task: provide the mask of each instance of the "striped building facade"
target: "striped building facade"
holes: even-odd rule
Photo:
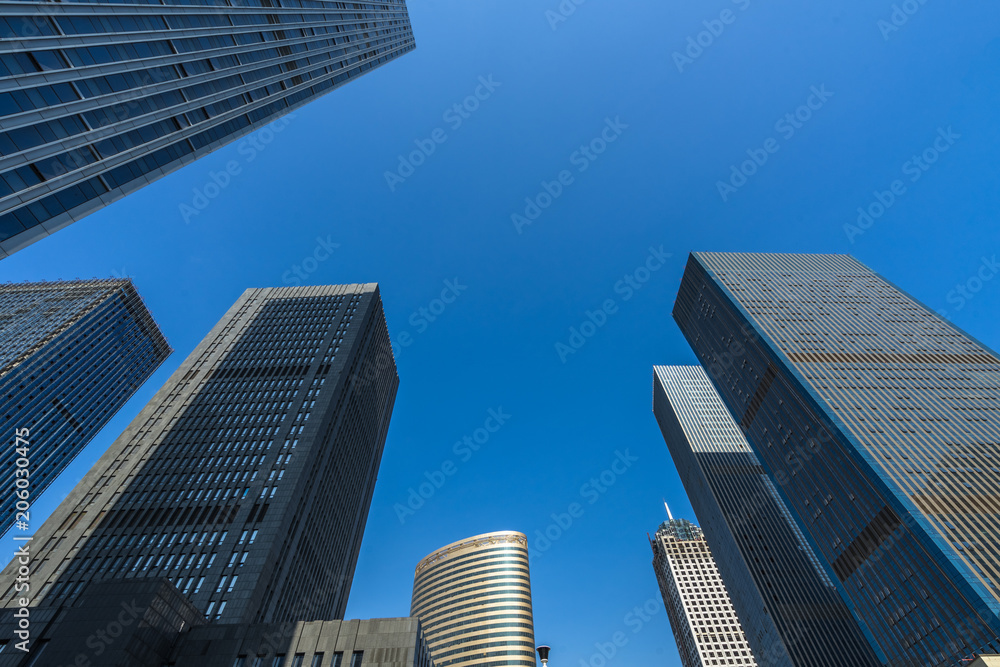
[[[442,547],[420,561],[416,568],[410,615],[419,618],[436,667],[468,667],[535,666],[534,637],[527,540],[521,532],[501,531],[474,536]]]
[[[887,665],[954,666],[975,652],[994,653],[1000,648],[1000,416],[1000,357],[850,256],[694,253],[689,260],[674,309],[675,319],[762,464],[871,639],[872,647]]]
[[[107,423],[169,355],[171,349],[129,278],[98,280],[0,284],[0,427],[12,443],[0,458],[5,488],[9,489],[0,502],[0,534],[12,526],[15,519],[15,477],[17,470],[13,435],[16,430],[26,430],[30,465],[28,481],[31,496],[37,498]]]
[[[377,284],[250,289],[246,290],[34,535],[30,606],[49,610],[72,607],[92,583],[125,584],[139,580],[166,581],[210,623],[274,623],[344,616],[397,389],[398,379]],[[20,596],[13,583],[18,565],[16,558],[3,571],[3,607],[15,607]]]
[[[416,48],[404,0],[168,0],[145,2],[24,0],[0,5],[0,257],[6,256],[226,144],[244,136],[337,87]],[[245,151],[255,153],[263,146],[254,142]]]
[[[783,501],[701,366],[658,366],[654,368],[654,414],[699,522],[714,553],[714,559],[757,661],[771,667],[840,667],[846,664],[872,667],[880,664],[861,629]]]

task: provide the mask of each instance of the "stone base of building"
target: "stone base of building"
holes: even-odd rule
[[[305,621],[270,624],[211,624],[167,579],[99,582],[91,585],[68,607],[30,608],[28,652],[17,648],[19,624],[13,609],[5,609],[0,620],[0,641],[8,640],[0,655],[0,667],[434,667],[417,618],[398,618],[359,620]]]

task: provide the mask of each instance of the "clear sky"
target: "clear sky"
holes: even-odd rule
[[[379,281],[392,337],[411,336],[397,358],[401,383],[347,614],[356,618],[408,615],[415,563],[439,546],[474,534],[509,529],[528,533],[530,546],[574,502],[584,510],[531,564],[536,640],[553,646],[552,665],[602,667],[596,645],[623,631],[628,641],[607,665],[680,664],[656,585],[646,536],[664,519],[663,497],[678,515],[694,518],[651,412],[652,365],[696,362],[669,315],[689,250],[849,252],[993,348],[999,350],[1000,275],[964,297],[957,291],[1000,254],[998,151],[1000,147],[1000,7],[987,0],[900,2],[895,25],[893,0],[642,2],[635,0],[562,0],[573,13],[556,20],[560,0],[415,0],[409,5],[418,49],[299,110],[259,151],[237,142],[0,262],[0,281],[131,276],[176,352],[36,505],[35,521],[52,510],[245,288],[289,284],[296,280],[317,284]],[[614,301],[603,325],[563,362],[556,347],[608,300]],[[450,461],[456,470],[411,516],[394,508]],[[454,445],[484,425],[491,409],[509,415],[477,452]],[[240,171],[208,201],[194,199],[231,160]],[[620,452],[630,463],[603,492],[589,482],[610,469]],[[411,171],[399,161],[430,139],[436,148]],[[879,215],[863,227],[853,230],[860,206]],[[434,301],[448,288],[459,294],[442,312]],[[745,182],[730,169],[754,157],[763,165],[745,165]],[[185,221],[180,205],[208,204]],[[651,600],[648,620],[628,615]]]

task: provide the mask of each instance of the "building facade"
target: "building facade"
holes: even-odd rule
[[[105,0],[65,3],[31,0],[0,7],[0,211],[0,257],[8,255],[220,147],[261,127],[339,86],[415,48],[405,0],[208,0],[126,4]],[[255,142],[244,149],[255,154],[262,146]]]
[[[398,383],[377,284],[248,289],[195,349],[33,537],[32,607],[69,607],[92,582],[166,579],[211,623],[276,623],[318,618],[343,619]],[[20,594],[11,586],[4,591],[3,606],[14,607]],[[16,560],[4,570],[2,582],[13,582]]]
[[[716,665],[754,666],[758,664],[753,655],[741,624],[727,592],[727,588],[717,568],[707,541],[699,527],[684,519],[675,519],[671,517],[658,528],[651,544],[654,556],[653,565],[683,667],[706,667]]]
[[[654,368],[654,413],[696,515],[715,556],[715,561],[746,635],[751,651],[762,665],[805,667],[877,666],[881,664],[847,605],[761,466],[701,366],[659,366]]]
[[[1000,361],[996,354],[851,257],[840,255],[800,255],[693,253],[689,260],[674,309],[675,319],[764,468],[871,639],[873,648],[888,665],[953,666],[975,653],[997,653],[1000,630],[1000,463]]]
[[[1,460],[5,488],[12,491],[0,495],[0,533],[6,532],[15,522],[15,483],[17,452],[12,443],[15,430],[27,429],[28,490],[36,499],[114,415],[171,353],[170,347],[129,279],[98,280],[0,285],[0,429],[12,439]]]
[[[447,545],[425,557],[416,567],[410,615],[420,619],[436,667],[464,666],[485,667],[518,666],[535,667],[533,621],[526,535],[512,530],[479,535]]]
[[[354,620],[315,620],[262,624],[212,624],[166,579],[137,579],[94,583],[70,606],[57,610],[53,608],[39,609],[31,622],[36,627],[28,653],[0,639],[0,667],[49,667],[97,665],[104,667],[434,667],[417,618]],[[7,613],[0,620],[0,636],[10,637],[17,626],[17,620]]]
[[[283,624],[224,626],[200,626],[183,635],[172,652],[168,664],[178,667],[352,667],[434,667],[417,618],[405,618],[318,621],[302,622],[290,627]]]

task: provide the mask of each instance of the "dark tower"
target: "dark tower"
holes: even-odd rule
[[[871,637],[871,645],[889,665],[953,666],[972,653],[1000,653],[1000,469],[1000,357],[850,256],[835,255],[693,253],[689,260],[674,309],[675,319],[758,458],[842,594]]]
[[[166,580],[210,622],[259,623],[343,618],[391,414],[398,381],[377,285],[361,285],[252,289],[243,294],[34,536],[32,547],[40,560],[32,570],[33,606],[53,608],[68,607],[93,582],[110,582],[111,587],[147,578],[154,585]],[[5,568],[2,581],[13,581],[17,561]],[[8,590],[2,602],[15,607],[17,595]]]
[[[777,667],[840,667],[846,664],[861,667],[881,664],[813,549],[804,536],[702,368],[698,366],[658,366],[654,368],[654,414],[707,540],[754,654],[761,664]]]

